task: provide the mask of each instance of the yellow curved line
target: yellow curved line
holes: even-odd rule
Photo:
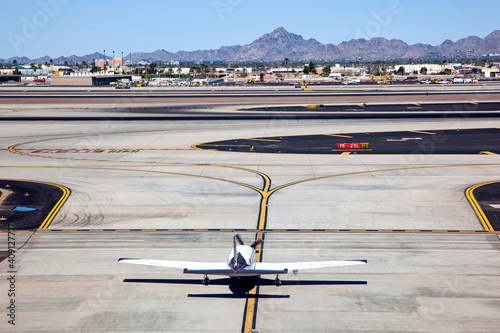
[[[56,187],[62,190],[63,194],[56,204],[54,206],[50,212],[40,226],[39,229],[46,229],[50,224],[55,217],[58,212],[64,204],[68,198],[70,194],[70,190],[66,187],[61,185],[45,182],[37,181],[26,180],[10,179],[1,179],[7,181],[11,181],[26,182],[42,184]]]
[[[126,163],[130,164],[134,163],[156,164],[159,165],[178,165],[201,166],[210,166],[240,170],[249,172],[257,174],[261,176],[262,178],[267,177],[264,173],[254,170],[227,164],[196,163],[167,162],[149,162],[129,161],[123,160],[101,159],[86,159],[65,157],[49,156],[44,156],[31,154],[22,152],[16,149],[18,146],[35,142],[37,141],[30,142],[20,143],[10,146],[7,150],[12,153],[29,157],[35,157],[51,159],[67,160],[82,161],[103,162],[122,163]],[[234,181],[227,180],[219,178],[201,176],[199,177],[206,178],[226,181],[245,186],[251,188],[256,191],[260,193],[261,190],[253,186],[241,183]],[[47,139],[38,141],[49,141],[54,139]],[[192,176],[187,174],[180,174],[181,175]],[[265,179],[264,181],[264,188],[265,186]]]
[[[135,172],[154,173],[175,175],[200,178],[222,181],[246,187],[251,189],[259,193],[263,192],[258,188],[254,186],[247,184],[231,180],[215,177],[206,176],[180,173],[163,171],[148,170],[132,169],[121,168],[107,167],[95,167],[87,166],[89,167],[81,166],[50,166],[44,165],[46,166],[0,166],[0,168],[44,168],[67,169],[73,169],[104,170],[131,171]],[[48,185],[58,186],[54,184],[50,184]]]
[[[399,171],[408,170],[438,168],[465,167],[463,166],[475,166],[480,164],[456,164],[452,165],[436,165],[418,166],[399,168],[401,167],[395,168],[384,169],[372,170],[360,171],[338,174],[317,177],[313,178],[305,179],[289,183],[279,186],[270,191],[270,194],[274,193],[274,192],[290,186],[306,182],[317,180],[330,178],[344,176],[360,174],[373,173],[380,172]]]
[[[53,185],[63,190],[63,195],[60,199],[56,204],[49,214],[40,227],[40,229],[44,229],[48,228],[52,221],[55,217],[56,215],[68,198],[70,194],[70,190],[66,187],[54,184]]]
[[[500,183],[500,181],[490,181],[492,182],[487,182],[471,186],[471,187],[467,188],[466,193],[466,197],[471,205],[478,218],[482,224],[485,230],[490,231],[494,231],[494,230],[479,204],[476,199],[473,193],[474,190],[485,185],[493,184],[496,183]]]

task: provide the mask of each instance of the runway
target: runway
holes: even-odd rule
[[[315,331],[366,332],[408,331],[413,332],[491,332],[497,328],[500,264],[498,232],[485,229],[464,193],[471,185],[500,180],[499,155],[474,153],[445,155],[438,151],[419,154],[329,154],[222,151],[192,148],[202,143],[246,139],[269,139],[330,134],[344,139],[354,133],[402,133],[417,137],[444,130],[466,135],[470,129],[484,134],[499,128],[498,118],[334,119],[280,119],[195,119],[124,121],[77,119],[73,115],[92,116],[96,109],[21,108],[0,114],[0,178],[39,181],[65,186],[72,192],[46,230],[15,232],[18,328],[23,331],[159,332],[244,332],[253,331],[294,332]],[[259,253],[263,262],[353,259],[368,259],[368,265],[327,269],[282,276],[283,285],[277,288],[264,278],[256,281],[234,281],[212,277],[213,284],[205,288],[197,276],[185,276],[181,270],[117,264],[119,257],[134,257],[215,262],[227,259],[234,233],[240,233],[246,243],[256,238],[265,238]],[[35,115],[61,116],[67,120],[33,121]],[[0,265],[3,277],[10,270],[5,259]],[[8,291],[7,279],[1,279],[0,290]],[[5,320],[0,321],[1,331],[10,329]],[[9,116],[28,118],[7,122]],[[2,291],[2,304],[10,301]]]
[[[383,103],[390,100],[398,102],[409,102],[472,101],[479,101],[500,100],[500,85],[494,81],[479,85],[422,85],[418,84],[394,86],[361,86],[357,87],[349,86],[344,87],[318,86],[311,87],[307,90],[297,89],[292,86],[278,87],[216,87],[187,89],[181,88],[141,87],[123,91],[112,88],[52,87],[22,87],[18,88],[0,87],[0,100],[3,105],[49,105],[56,104],[63,105],[74,104],[78,105],[85,104],[139,105],[143,106],[149,104],[208,105],[254,105],[257,99],[259,105],[269,106],[290,103],[316,104],[325,103]]]
[[[168,104],[120,106],[111,107],[107,104],[62,107],[57,105],[53,107],[15,106],[0,108],[0,119],[7,121],[139,121],[155,120],[162,121],[170,120],[174,121],[183,120],[230,120],[307,119],[376,119],[393,118],[397,119],[410,118],[446,118],[458,121],[463,118],[496,118],[500,116],[500,101],[487,101],[466,100],[451,102],[447,101],[436,103],[401,103],[393,101],[386,103],[314,104],[288,104],[272,106],[265,106],[259,105],[246,108],[236,105],[208,104]]]

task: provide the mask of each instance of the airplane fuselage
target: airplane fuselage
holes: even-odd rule
[[[227,260],[227,264],[229,269],[233,270],[233,273],[228,275],[232,277],[245,276],[253,276],[258,275],[251,271],[254,269],[256,258],[256,253],[255,249],[249,246],[243,245],[239,245],[232,249],[229,255]],[[236,257],[235,254],[235,249],[236,251]]]

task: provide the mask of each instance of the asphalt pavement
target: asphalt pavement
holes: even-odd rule
[[[254,138],[245,138],[202,143],[195,145],[196,148],[223,151],[228,151],[258,153],[316,154],[455,154],[459,155],[466,154],[500,154],[500,128],[483,129],[442,130],[387,132],[375,132],[309,135],[264,137]]]

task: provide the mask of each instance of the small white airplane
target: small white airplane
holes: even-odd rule
[[[286,274],[291,270],[296,276],[299,269],[312,269],[339,266],[344,266],[366,264],[368,260],[346,260],[328,261],[306,262],[274,263],[268,263],[256,262],[256,252],[255,247],[262,241],[256,241],[250,246],[245,245],[237,233],[233,238],[233,248],[230,253],[226,262],[207,263],[205,262],[180,261],[132,258],[120,258],[118,262],[123,263],[147,265],[175,268],[183,268],[183,273],[192,274],[205,274],[203,282],[206,287],[209,283],[208,275],[222,275],[232,277],[246,277],[270,274],[276,275],[275,282],[276,286],[280,285],[279,274]]]

